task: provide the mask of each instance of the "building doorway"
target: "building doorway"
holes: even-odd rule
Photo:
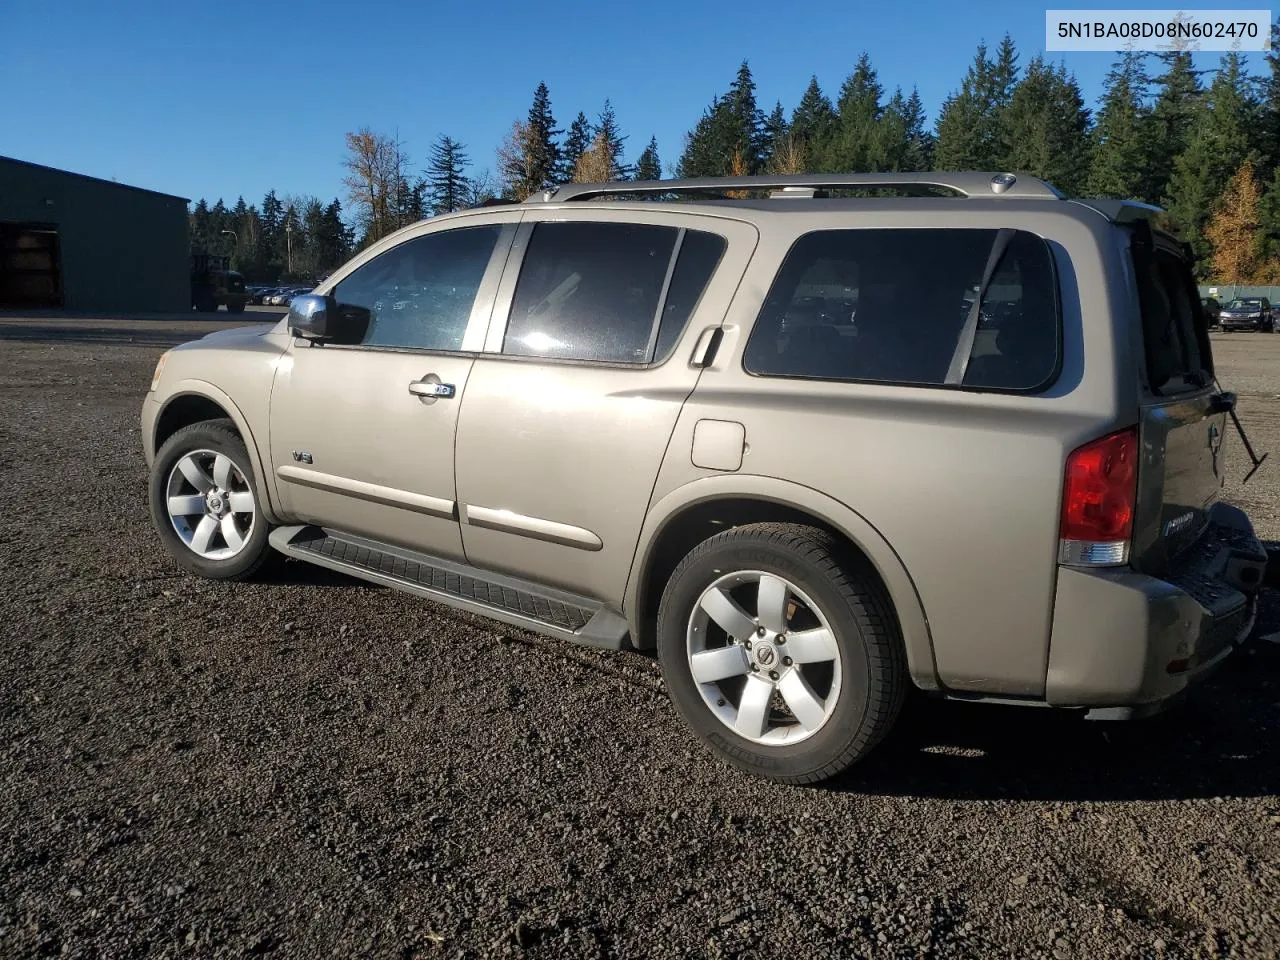
[[[59,246],[56,225],[42,224],[0,222],[0,308],[19,308],[62,307],[63,295],[59,265]]]

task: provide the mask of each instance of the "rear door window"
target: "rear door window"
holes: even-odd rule
[[[1189,266],[1183,257],[1164,246],[1154,246],[1139,234],[1135,239],[1132,251],[1142,317],[1142,327],[1148,389],[1156,396],[1169,396],[1201,389],[1213,380],[1212,356],[1201,302]]]
[[[611,222],[543,222],[534,227],[515,290],[502,350],[505,355],[635,364],[659,363],[670,354],[721,258],[727,242],[719,235],[667,226]]]
[[[802,236],[792,248],[770,290],[745,351],[747,371],[758,375],[894,383],[1017,392],[1041,390],[1054,380],[1059,364],[1061,338],[1057,291],[1051,254],[1044,240],[1025,231],[968,229],[864,229],[820,231]]]

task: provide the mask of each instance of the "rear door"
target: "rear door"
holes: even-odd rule
[[[466,558],[471,564],[516,574],[605,600],[621,598],[656,478],[679,413],[702,372],[694,357],[720,324],[757,242],[755,227],[727,219],[655,211],[582,209],[527,211],[501,282],[484,353],[476,357],[461,408],[456,443],[456,480]]]
[[[1222,451],[1231,399],[1217,390],[1206,321],[1188,260],[1179,246],[1166,237],[1143,227],[1134,232],[1131,254],[1140,307],[1143,374],[1140,430],[1142,449],[1139,472],[1139,493],[1135,523],[1134,562],[1139,568],[1156,575],[1163,575],[1172,561],[1198,540],[1208,523],[1208,511],[1218,499],[1223,483]]]

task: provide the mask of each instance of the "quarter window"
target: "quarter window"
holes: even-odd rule
[[[640,364],[664,360],[676,343],[725,248],[725,241],[717,235],[656,225],[589,222],[564,223],[550,222],[535,226],[521,269],[504,338],[503,353],[508,355]]]
[[[1027,232],[968,229],[861,229],[813,232],[800,238],[790,251],[767,296],[748,343],[744,359],[748,371],[760,375],[1026,391],[1045,387],[1058,368],[1060,336],[1057,294],[1050,252],[1043,240]]]
[[[359,343],[365,346],[450,351],[460,351],[476,295],[502,229],[499,224],[458,229],[423,235],[403,242],[365,264],[341,281],[332,292],[339,312],[364,331]]]

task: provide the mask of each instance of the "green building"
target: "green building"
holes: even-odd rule
[[[114,313],[187,311],[191,309],[187,199],[0,156],[0,310],[61,308],[68,311]]]

